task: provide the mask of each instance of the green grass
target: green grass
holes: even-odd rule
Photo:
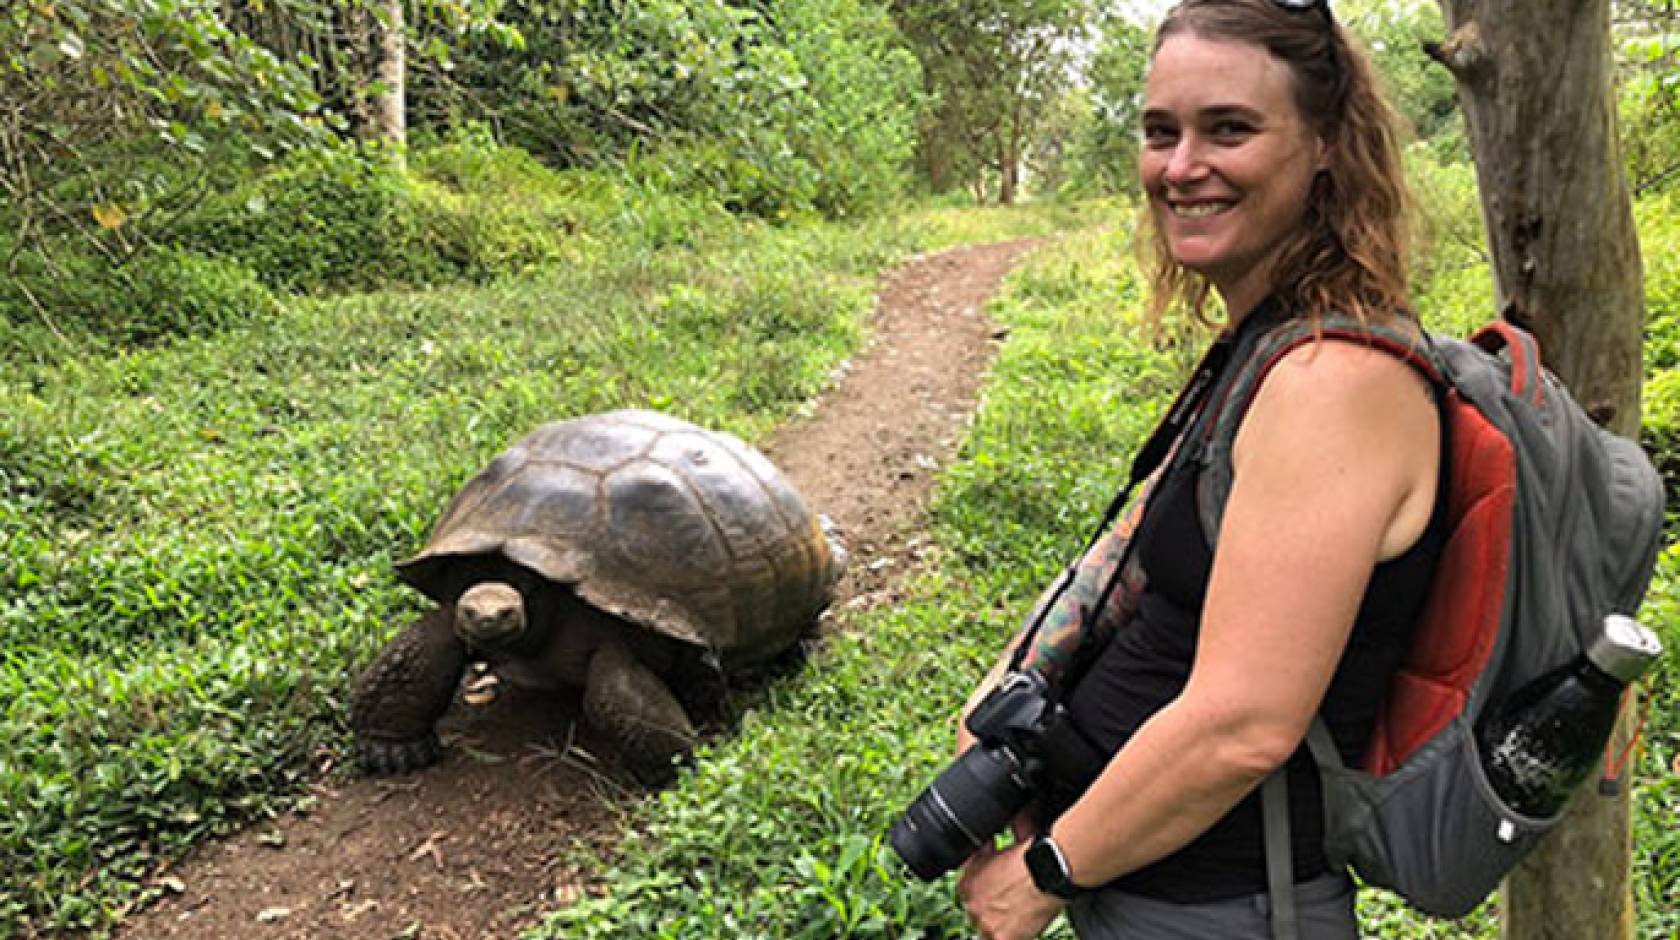
[[[770,226],[719,219],[681,245],[648,236],[649,218],[579,212],[593,221],[570,262],[470,286],[283,302],[275,314],[206,334],[103,355],[0,358],[0,807],[0,936],[102,925],[135,894],[145,868],[232,824],[281,807],[320,762],[344,763],[343,717],[348,680],[418,602],[389,576],[391,561],[415,549],[451,493],[493,454],[540,422],[613,407],[649,406],[756,440],[822,389],[837,365],[864,342],[876,273],[902,256],[954,243],[1046,233],[1062,222],[1056,212],[911,213],[898,221]]]
[[[617,858],[585,901],[554,914],[532,936],[573,940],[615,937],[699,938],[958,937],[970,935],[948,879],[926,886],[905,875],[883,838],[898,813],[951,757],[955,711],[1025,614],[1038,590],[1080,544],[1199,345],[1197,341],[1149,345],[1136,319],[1138,288],[1120,225],[1108,231],[1087,231],[1039,253],[1019,270],[990,310],[1011,332],[989,379],[971,437],[940,483],[931,535],[938,561],[909,587],[901,604],[852,616],[803,673],[775,687],[734,738],[715,743],[673,789],[632,808]],[[1641,906],[1640,937],[1671,938],[1680,872],[1680,838],[1673,829],[1680,789],[1666,770],[1680,743],[1672,656],[1651,682],[1654,696],[1649,750],[1637,769],[1635,889]],[[1422,918],[1385,891],[1365,891],[1360,902],[1363,932],[1372,937],[1491,940],[1498,932],[1493,903],[1459,923]],[[1644,617],[1680,648],[1680,548],[1670,547]],[[1456,301],[1432,320],[1442,325],[1469,325],[1474,294],[1450,293],[1486,273],[1445,265],[1425,288]]]

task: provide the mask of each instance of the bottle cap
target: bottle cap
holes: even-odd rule
[[[1625,684],[1630,683],[1637,679],[1664,649],[1655,633],[1630,617],[1620,614],[1610,614],[1604,618],[1602,634],[1594,639],[1585,652],[1587,657],[1601,671]]]

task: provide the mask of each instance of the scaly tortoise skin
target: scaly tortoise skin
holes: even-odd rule
[[[350,711],[360,765],[372,773],[406,772],[430,765],[441,757],[434,726],[448,708],[469,657],[489,661],[499,675],[522,684],[582,686],[584,718],[617,740],[626,765],[643,780],[661,780],[693,745],[696,730],[683,701],[694,701],[724,672],[764,663],[793,647],[827,603],[845,555],[783,475],[762,455],[734,437],[650,411],[619,411],[546,424],[509,448],[466,484],[442,515],[422,552],[396,566],[400,577],[440,605],[393,638],[357,681]]]

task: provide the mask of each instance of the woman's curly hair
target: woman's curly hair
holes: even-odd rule
[[[1413,227],[1411,202],[1402,166],[1399,117],[1386,101],[1370,59],[1323,7],[1291,9],[1270,0],[1184,0],[1170,11],[1155,35],[1154,52],[1171,36],[1186,32],[1203,39],[1256,44],[1290,69],[1296,108],[1327,146],[1327,166],[1314,180],[1302,226],[1283,244],[1274,266],[1274,290],[1296,314],[1317,321],[1333,310],[1369,322],[1410,315],[1407,267]],[[1203,276],[1174,262],[1152,213],[1146,213],[1138,247],[1151,285],[1150,319],[1155,320],[1177,300],[1203,321],[1210,284]]]

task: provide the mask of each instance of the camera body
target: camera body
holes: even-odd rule
[[[970,712],[966,725],[977,742],[954,761],[917,797],[888,835],[894,849],[916,877],[929,882],[962,864],[983,842],[989,842],[1025,807],[1039,785],[1045,739],[1064,718],[1062,707],[1051,696],[1045,679],[1035,671],[1013,671]]]

